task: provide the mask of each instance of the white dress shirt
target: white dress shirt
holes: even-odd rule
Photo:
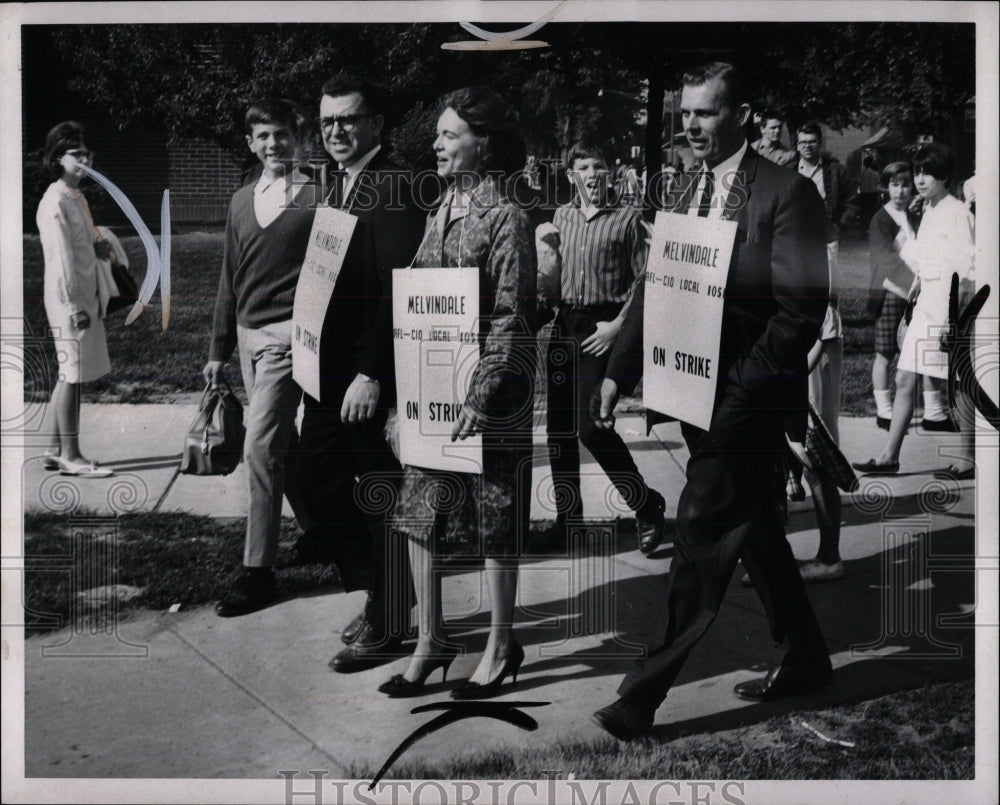
[[[346,180],[343,194],[343,198],[347,199],[355,181],[360,172],[364,170],[380,149],[381,145],[377,145],[350,166],[340,166],[346,172]]]
[[[728,178],[723,182],[723,176],[731,176],[737,172],[738,168],[748,149],[748,144],[745,139],[742,145],[733,155],[716,165],[712,170],[714,177],[713,195],[708,215],[709,219],[722,219],[728,194],[734,184],[732,178]],[[705,180],[703,171],[699,171],[699,176],[690,207],[687,214],[697,216],[699,204],[704,187]]]
[[[268,179],[266,175],[262,175],[254,188],[254,209],[256,220],[262,229],[267,227],[279,216],[282,211],[298,194],[309,179],[295,167],[292,172],[291,176],[286,176],[273,180]]]

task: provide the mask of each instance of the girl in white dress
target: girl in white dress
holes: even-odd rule
[[[960,310],[971,297],[974,283],[974,219],[964,204],[949,194],[948,186],[954,167],[954,156],[950,149],[940,144],[931,144],[920,149],[913,160],[914,186],[925,201],[923,217],[916,238],[907,242],[899,254],[904,261],[915,268],[919,290],[911,321],[900,349],[896,378],[896,395],[887,443],[878,458],[854,465],[856,469],[871,473],[890,474],[898,471],[900,449],[914,409],[914,391],[916,374],[924,375],[938,395],[943,394],[947,382],[948,355],[941,348],[941,341],[948,328],[948,310],[952,275],[957,273],[960,281],[959,304]],[[952,465],[935,475],[962,480],[974,478],[972,428],[967,402],[962,394],[959,415],[961,430],[960,465]]]
[[[44,258],[44,304],[49,325],[55,339],[59,373],[46,414],[44,432],[52,434],[52,442],[45,458],[45,467],[78,477],[106,477],[113,474],[111,470],[99,467],[82,454],[79,443],[80,409],[80,384],[97,379],[111,370],[103,322],[104,306],[99,290],[99,258],[106,258],[107,242],[99,243],[87,203],[78,188],[85,175],[79,165],[89,163],[93,156],[84,142],[83,127],[78,123],[70,121],[56,125],[46,136],[45,165],[56,180],[47,189],[39,205],[36,217]]]

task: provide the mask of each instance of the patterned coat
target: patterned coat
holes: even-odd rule
[[[479,542],[476,552],[485,555],[514,555],[527,535],[530,507],[533,401],[535,362],[536,258],[533,229],[526,213],[506,202],[493,180],[485,180],[472,192],[467,212],[445,219],[431,212],[413,267],[478,267],[480,276],[480,359],[471,379],[466,405],[484,415],[482,475],[442,472],[406,466],[393,521],[400,530],[419,539],[429,538],[435,517],[448,521],[442,537],[446,542]]]

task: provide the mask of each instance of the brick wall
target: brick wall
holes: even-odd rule
[[[224,221],[231,196],[241,185],[242,169],[233,156],[210,141],[193,139],[180,141],[169,151],[169,184],[171,192],[171,220],[179,223]]]

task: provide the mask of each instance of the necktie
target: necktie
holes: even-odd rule
[[[699,201],[697,213],[698,217],[707,217],[711,208],[711,204],[714,191],[714,171],[706,169],[703,173],[704,177],[703,190]]]
[[[338,170],[332,173],[332,186],[327,201],[330,206],[339,209],[343,207],[346,200],[345,195],[345,190],[347,175],[345,170]]]

